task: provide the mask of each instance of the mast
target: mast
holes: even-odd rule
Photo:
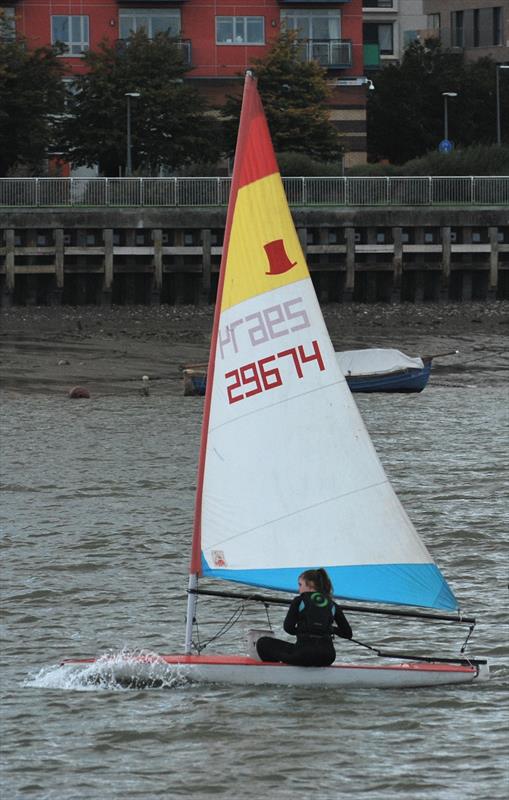
[[[187,609],[185,639],[185,654],[189,655],[192,651],[192,633],[197,601],[198,574],[192,572],[189,576]]]
[[[247,122],[255,95],[256,82],[252,73],[249,69],[246,72],[231,187],[228,206],[224,240],[217,291],[208,367],[203,419],[202,424],[193,532],[192,549],[190,566],[189,589],[186,622],[185,654],[190,654],[192,646],[192,630],[195,613],[197,597],[195,592],[201,572],[201,525],[204,475],[205,471],[206,450],[209,428],[211,402],[214,379],[214,371],[225,274],[233,218],[237,194],[241,178],[241,160],[239,156],[243,148],[247,130]]]

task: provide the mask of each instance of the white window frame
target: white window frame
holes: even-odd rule
[[[440,12],[435,12],[427,15],[427,26],[429,30],[440,31],[441,27],[441,16]]]
[[[377,44],[379,48],[380,58],[390,58],[395,56],[395,27],[393,22],[380,21],[376,21],[365,21],[363,25],[369,25],[377,28],[377,42],[368,42],[368,44]],[[390,32],[391,48],[390,50],[382,48],[382,38],[380,32],[382,28]]]
[[[313,29],[313,21],[327,19],[337,25],[337,33],[328,37],[332,40],[336,39],[341,40],[342,18],[342,14],[340,9],[323,9],[301,8],[285,9],[281,11],[281,21],[286,29],[296,31],[300,38],[315,40],[326,41],[327,37],[315,35]],[[307,18],[309,26],[309,36],[307,35],[298,28],[298,18]]]
[[[395,33],[394,24],[391,22],[381,22],[377,24],[379,29],[378,39],[380,50],[380,56],[393,56],[395,53]],[[390,41],[391,49],[382,49],[382,43],[380,33],[380,28],[383,28],[390,32]]]
[[[225,46],[242,46],[265,45],[265,18],[259,15],[253,16],[220,15],[215,17],[215,31],[216,45]],[[248,38],[249,23],[255,21],[261,22],[261,38],[250,42]],[[219,39],[219,28],[221,24],[229,23],[231,20],[232,31],[231,36],[226,38],[226,40]]]
[[[126,8],[124,9],[119,9],[119,33],[121,39],[127,39],[133,33],[144,28],[149,39],[152,39],[155,35],[153,31],[152,20],[156,18],[167,18],[176,24],[172,26],[176,32],[170,31],[170,35],[177,37],[181,35],[182,26],[180,9],[172,9],[166,8],[160,9]],[[133,24],[126,33],[122,29],[127,20],[131,20]],[[148,30],[146,29],[145,20],[148,21]],[[143,23],[139,24],[138,20],[143,19]]]
[[[89,49],[90,43],[90,27],[88,15],[57,15],[51,15],[51,40],[53,45],[61,41],[66,46],[67,50],[63,55],[65,57],[81,57],[82,54]],[[66,41],[54,36],[54,30],[53,26],[56,19],[67,19],[70,39]],[[75,40],[72,39],[73,20],[80,19],[80,38]]]

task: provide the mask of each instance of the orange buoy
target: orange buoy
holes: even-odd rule
[[[83,387],[77,386],[72,388],[69,392],[69,398],[74,399],[79,399],[83,398],[88,399],[90,398],[89,390]]]

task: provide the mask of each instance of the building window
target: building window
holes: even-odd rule
[[[368,9],[374,8],[381,9],[392,9],[394,5],[394,0],[363,0],[362,4],[363,8]]]
[[[427,26],[429,30],[439,31],[441,26],[440,23],[440,13],[434,13],[428,14],[427,21]]]
[[[0,6],[0,18],[3,17],[4,21],[4,26],[1,32],[2,39],[6,40],[14,39],[16,31],[15,14],[15,9],[12,7],[6,7]]]
[[[393,32],[393,25],[390,23],[364,23],[363,28],[364,44],[378,44],[381,55],[394,55]]]
[[[293,30],[298,32],[299,38],[314,40],[332,40],[341,38],[341,18],[339,9],[335,11],[325,10],[303,9],[282,10],[281,16],[282,21],[287,30]]]
[[[216,44],[227,45],[243,45],[247,44],[258,45],[263,45],[265,42],[264,29],[264,17],[236,16],[218,16],[216,19]]]
[[[479,9],[474,9],[473,12],[472,22],[473,30],[473,47],[480,47],[480,20]]]
[[[65,55],[78,56],[83,52],[89,49],[89,20],[88,16],[68,15],[57,15],[51,17],[52,31],[52,44],[60,42],[66,45],[67,51]]]
[[[502,45],[502,11],[501,7],[493,7],[493,43],[495,46]]]
[[[462,48],[464,45],[464,11],[456,11],[451,13],[451,24],[452,46]]]
[[[403,44],[405,49],[411,44],[415,42],[420,42],[421,38],[420,31],[416,30],[404,30],[403,33]]]
[[[181,32],[181,15],[179,9],[163,9],[153,10],[129,8],[119,10],[119,30],[121,39],[127,39],[130,35],[144,29],[147,36],[152,39],[158,33],[165,32],[174,37],[178,37]]]
[[[490,47],[503,45],[503,20],[501,7],[487,7],[489,8],[472,9],[472,34],[470,39],[468,35],[471,31],[467,31],[467,40],[465,43],[467,46],[471,44],[475,47]]]

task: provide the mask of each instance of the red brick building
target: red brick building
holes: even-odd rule
[[[182,0],[175,2],[160,0],[12,0],[0,0],[2,7],[15,16],[16,29],[35,46],[60,41],[67,43],[68,50],[65,59],[72,72],[78,73],[83,70],[81,55],[84,50],[97,47],[102,39],[111,42],[128,37],[131,31],[144,28],[150,36],[161,30],[167,30],[180,39],[186,58],[192,69],[188,77],[206,92],[212,104],[219,104],[254,58],[263,57],[283,26],[298,30],[303,59],[316,59],[326,68],[331,89],[331,117],[344,136],[347,165],[363,162],[366,157],[366,82],[363,69],[362,22],[362,0],[236,0]]]

